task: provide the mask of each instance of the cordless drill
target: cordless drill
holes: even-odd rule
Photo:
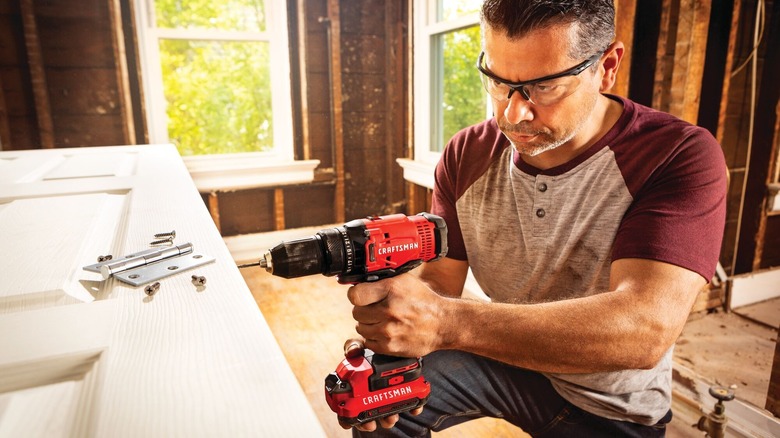
[[[353,220],[339,227],[322,230],[309,237],[282,242],[266,252],[258,262],[240,266],[261,266],[274,275],[286,278],[295,278],[315,274],[337,276],[339,283],[346,284],[375,281],[407,272],[423,263],[437,260],[445,256],[447,251],[447,225],[441,217],[426,212],[413,216],[398,214]],[[378,354],[366,348],[362,356],[345,358],[325,380],[325,395],[328,404],[342,422],[354,425],[414,409],[425,404],[430,393],[430,385],[422,375],[422,358],[404,358]]]

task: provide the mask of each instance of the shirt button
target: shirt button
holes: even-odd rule
[[[540,192],[544,192],[546,191],[548,187],[547,187],[546,183],[541,183],[538,185],[538,189]]]
[[[536,214],[537,217],[542,218],[546,215],[545,210],[540,208],[541,209],[537,209]]]

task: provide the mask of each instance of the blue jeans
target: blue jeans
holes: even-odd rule
[[[470,420],[487,416],[505,419],[534,437],[664,437],[666,426],[672,418],[671,410],[657,425],[649,426],[623,421],[612,420],[591,414],[578,408],[559,396],[547,378],[540,374],[467,353],[456,351],[438,351],[424,358],[424,375],[431,384],[431,395],[422,414],[416,417],[404,412],[399,422],[391,429],[378,428],[376,432],[368,433],[353,430],[353,437],[429,437],[432,431],[439,431]]]

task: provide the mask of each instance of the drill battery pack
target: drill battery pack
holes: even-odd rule
[[[328,405],[338,416],[339,421],[352,425],[360,424],[397,413],[404,412],[423,406],[427,402],[430,391],[430,384],[422,376],[422,358],[403,358],[376,354],[367,348],[363,355],[344,359],[333,373],[329,374],[325,380],[325,394]]]

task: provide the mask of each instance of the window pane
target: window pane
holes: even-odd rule
[[[268,43],[248,42],[218,42],[171,40],[161,40],[160,51],[164,90],[167,104],[168,129],[170,141],[175,144],[182,155],[212,154],[238,152],[267,151],[273,148],[272,111]]]
[[[440,71],[442,76],[437,79],[442,82],[439,87],[434,87],[441,90],[441,98],[436,107],[434,120],[438,120],[442,128],[432,142],[432,150],[441,151],[446,143],[456,132],[465,127],[479,122],[485,119],[487,99],[482,87],[478,72],[474,65],[480,49],[480,34],[478,25],[461,30],[447,33],[436,37],[443,57]]]
[[[157,27],[162,28],[214,29],[236,31],[265,31],[265,5],[263,0],[225,0],[217,2],[210,0],[155,0],[155,7]]]
[[[481,5],[481,1],[477,0],[438,0],[438,4],[437,8],[438,14],[438,21],[448,21],[466,15],[468,15],[479,12]]]

